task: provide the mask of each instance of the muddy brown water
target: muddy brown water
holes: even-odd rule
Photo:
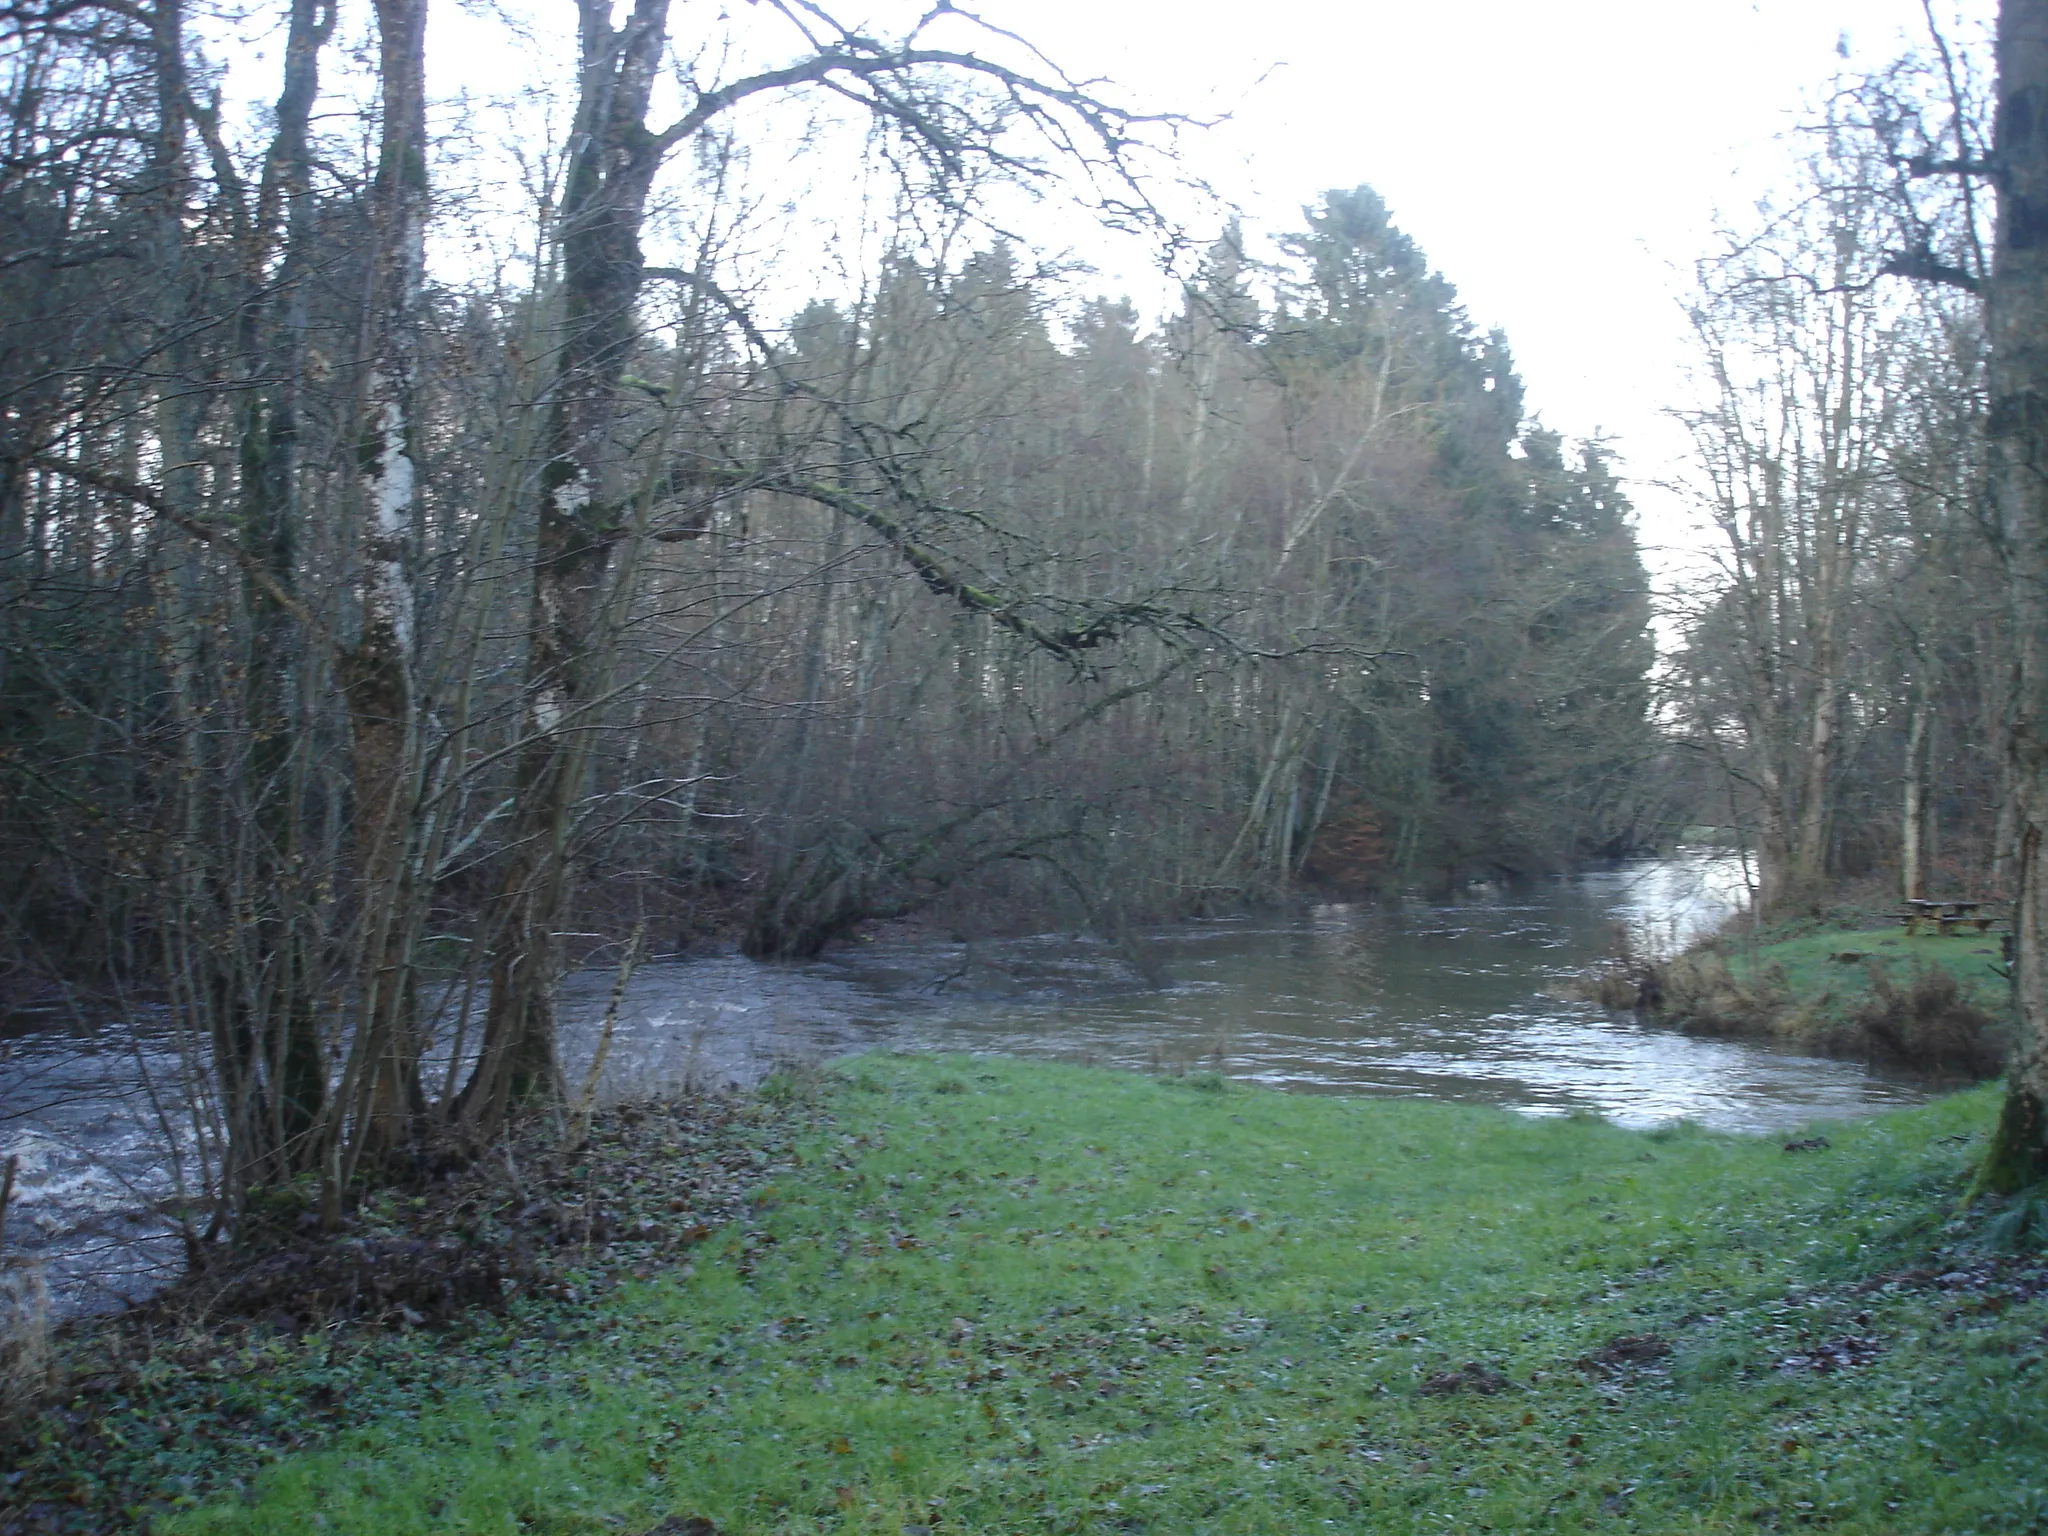
[[[1473,886],[1451,900],[1339,904],[1149,930],[1120,945],[1063,933],[974,943],[901,939],[851,945],[809,964],[761,965],[730,955],[642,964],[625,995],[603,1077],[606,1096],[748,1085],[785,1060],[818,1061],[874,1049],[969,1051],[1056,1058],[1151,1071],[1214,1071],[1288,1090],[1478,1102],[1536,1115],[1589,1111],[1635,1127],[1683,1119],[1728,1132],[1767,1133],[1917,1102],[1937,1088],[1923,1078],[1746,1043],[1692,1039],[1573,998],[1569,981],[1608,952],[1621,925],[1650,947],[1670,950],[1735,910],[1744,888],[1736,861],[1704,850],[1516,886]],[[0,1039],[0,1153],[19,1153],[22,1170],[5,1246],[45,1258],[55,1292],[68,1308],[115,1304],[161,1283],[180,1255],[154,1208],[178,1187],[177,1143],[191,1178],[191,1138],[165,1135],[181,1118],[183,1067],[166,1020],[141,1011],[124,1023],[87,1026],[57,1012],[13,1015]],[[595,970],[570,976],[562,990],[562,1044],[572,1083],[583,1080],[614,980]]]

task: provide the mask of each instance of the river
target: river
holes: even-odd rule
[[[1743,888],[1735,861],[1704,850],[1682,850],[1672,857],[1511,886],[1473,886],[1450,900],[1337,904],[1149,930],[1119,945],[1060,933],[969,943],[920,936],[851,944],[812,963],[768,966],[725,955],[641,965],[627,989],[605,1062],[604,1096],[748,1085],[784,1061],[817,1061],[873,1049],[973,1051],[1060,1058],[1157,1072],[1212,1071],[1289,1090],[1479,1102],[1531,1114],[1595,1113],[1634,1127],[1685,1119],[1719,1130],[1764,1134],[1923,1100],[1934,1088],[1916,1077],[1744,1043],[1693,1039],[1575,999],[1568,983],[1610,950],[1617,928],[1668,952],[1736,910]],[[66,1306],[109,1305],[158,1284],[178,1254],[152,1210],[176,1185],[156,1107],[179,1102],[180,1061],[163,1022],[138,1009],[135,1022],[87,1029],[60,1016],[14,1015],[0,1057],[0,1150],[21,1155],[21,1180],[6,1234],[7,1249],[42,1256]],[[614,981],[608,972],[575,973],[563,984],[561,1040],[572,1084],[585,1080]]]
[[[1922,1100],[1926,1082],[1851,1062],[1786,1053],[1757,1043],[1695,1039],[1576,999],[1570,982],[1609,952],[1621,927],[1641,946],[1669,953],[1737,910],[1744,890],[1737,861],[1700,850],[1676,855],[1548,880],[1471,887],[1451,900],[1334,904],[1150,930],[1124,946],[1059,933],[970,944],[911,939],[854,944],[809,965],[765,968],[734,957],[644,966],[632,978],[616,1028],[604,1084],[614,1094],[646,1082],[748,1083],[782,1060],[810,1060],[881,1048],[1046,1056],[1151,1071],[1212,1071],[1289,1090],[1473,1101],[1541,1115],[1588,1111],[1634,1127],[1685,1119],[1719,1130],[1764,1133]],[[564,997],[564,1050],[588,1062],[614,978],[587,972],[570,979]]]

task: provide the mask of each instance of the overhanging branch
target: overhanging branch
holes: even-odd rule
[[[1980,278],[1962,268],[1943,261],[1930,250],[1923,249],[1917,251],[1889,253],[1878,269],[1879,274],[1935,283],[1960,289],[1974,295],[1982,295],[1985,286]]]

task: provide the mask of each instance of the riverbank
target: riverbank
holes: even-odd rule
[[[2048,1517],[2048,1427],[2039,1415],[2048,1261],[1970,1247],[1997,1233],[1954,1217],[1972,1156],[1996,1106],[1983,1090],[1783,1143],[1420,1103],[1292,1097],[1227,1084],[961,1057],[864,1059],[813,1083],[779,1080],[722,1128],[683,1132],[671,1177],[649,1143],[598,1129],[574,1211],[548,1283],[517,1285],[497,1308],[311,1330],[290,1317],[212,1332],[211,1355],[173,1335],[128,1334],[45,1422],[42,1448],[11,1474],[9,1530],[332,1531],[1242,1531],[1479,1529],[2021,1531]],[[711,1167],[724,1205],[637,1248],[615,1188],[691,1202]]]
[[[1762,933],[1716,935],[1663,962],[1619,956],[1593,975],[1589,991],[1611,1007],[1635,1006],[1658,1021],[1700,1036],[1767,1040],[1796,1050],[1901,1066],[1964,1080],[1986,1080],[2001,1071],[2011,1045],[2009,989],[1998,934],[1915,934],[1855,917],[1821,927],[1808,922]]]

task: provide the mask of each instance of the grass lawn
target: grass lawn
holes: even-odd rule
[[[442,1392],[431,1381],[323,1449],[287,1455],[230,1497],[176,1516],[176,1532],[702,1532],[856,1532],[1753,1531],[1811,1526],[1858,1532],[2038,1532],[2048,1528],[2048,1274],[2040,1261],[1934,1255],[1996,1099],[1985,1090],[1824,1133],[1831,1145],[1806,1151],[1685,1129],[1638,1135],[1591,1119],[1539,1120],[1456,1106],[1312,1097],[1005,1060],[869,1057],[828,1081],[800,1166],[757,1191],[754,1220],[697,1248],[694,1262],[610,1293],[567,1328],[539,1321],[497,1369]]]
[[[1646,981],[1624,968],[1611,967],[1597,978],[1601,995],[1612,1004],[1651,991],[1658,1016],[1687,1032],[1769,1039],[1800,1051],[1861,1057],[1968,1081],[1987,1079],[2002,1071],[2011,1043],[2010,985],[2003,973],[2001,940],[1997,935],[1910,935],[1896,926],[1723,938],[1696,947],[1653,969]]]
[[[2008,984],[2002,972],[2000,935],[1908,935],[1895,923],[1885,928],[1809,933],[1756,945],[1731,940],[1726,951],[1731,971],[1745,979],[1759,974],[1774,964],[1782,968],[1788,986],[1795,995],[1806,997],[1832,992],[1841,995],[1868,991],[1866,962],[1877,961],[1902,980],[1923,962],[1945,966],[1981,996],[2002,999]]]

